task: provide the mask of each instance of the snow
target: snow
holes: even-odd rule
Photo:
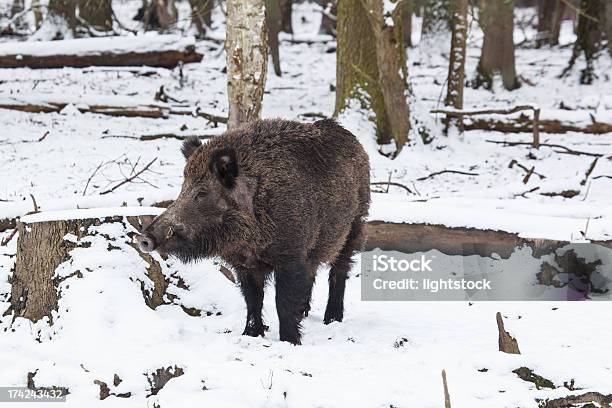
[[[176,35],[159,35],[155,33],[147,33],[139,36],[124,36],[74,39],[59,41],[34,41],[25,43],[21,42],[8,42],[0,44],[0,56],[21,55],[35,56],[39,57],[57,55],[98,55],[108,53],[123,53],[134,52],[143,53],[155,51],[182,50],[186,48],[195,46],[195,38]]]
[[[158,215],[164,211],[164,209],[155,207],[106,207],[102,208],[83,209],[75,210],[51,211],[41,212],[19,218],[21,222],[29,224],[43,222],[70,219],[91,219],[95,218],[100,219],[113,216],[130,216],[153,215]]]
[[[165,304],[152,311],[145,303],[141,289],[152,290],[146,262],[130,243],[135,230],[125,221],[94,227],[84,238],[64,237],[75,245],[69,260],[56,269],[56,277],[64,279],[54,325],[5,316],[0,317],[0,386],[25,386],[27,373],[36,371],[36,386],[62,385],[71,389],[65,407],[115,406],[326,407],[442,407],[441,369],[447,372],[452,404],[458,407],[537,407],[536,398],[552,398],[590,391],[611,393],[612,355],[609,351],[609,306],[604,302],[369,302],[360,300],[361,258],[357,257],[347,284],[345,322],[322,324],[327,292],[327,265],[319,270],[310,316],[304,320],[302,347],[280,343],[272,282],[267,289],[263,315],[270,329],[264,338],[242,337],[245,309],[240,291],[219,272],[216,259],[186,265],[157,257],[170,284]],[[441,116],[428,114],[431,109],[441,108],[448,65],[447,45],[408,49],[413,128],[427,127],[434,141],[425,145],[415,130],[410,143],[394,161],[380,154],[373,127],[355,104],[339,117],[340,123],[356,134],[370,156],[372,181],[393,181],[407,186],[413,193],[394,187],[373,193],[369,219],[500,230],[526,237],[574,241],[612,239],[612,179],[603,176],[612,176],[612,135],[541,134],[541,142],[602,154],[589,178],[582,184],[594,157],[563,154],[550,147],[506,146],[486,141],[531,142],[531,133],[507,134],[479,131],[441,135]],[[65,115],[59,113],[37,114],[2,109],[0,140],[0,219],[22,216],[27,223],[65,217],[102,217],[109,215],[159,214],[163,209],[148,207],[179,195],[184,164],[178,139],[142,141],[123,137],[156,134],[217,134],[225,129],[196,116],[174,114],[161,119],[114,117],[88,113]],[[196,42],[204,61],[172,70],[136,67],[34,70],[0,69],[0,102],[63,102],[76,107],[93,104],[168,107],[153,99],[162,84],[169,95],[205,112],[227,114],[225,60],[220,39],[224,39],[222,12],[217,8],[211,40]],[[576,72],[559,79],[572,48],[537,49],[517,48],[517,71],[526,80],[520,89],[507,93],[496,79],[494,92],[465,88],[465,110],[532,104],[542,108],[541,118],[591,124],[591,116],[609,124],[612,113],[611,59],[604,52],[595,65],[600,76],[592,86],[578,86]],[[281,44],[282,78],[269,73],[263,105],[263,116],[311,121],[334,112],[335,42],[317,33],[320,14],[312,3],[295,4],[294,37],[283,33]],[[9,306],[10,278],[15,262],[16,238],[0,248],[0,316]],[[184,368],[185,374],[172,380],[155,396],[150,396],[146,373],[168,366]],[[518,339],[522,355],[508,355],[497,351],[496,311],[502,312],[507,330]],[[473,21],[469,27],[466,78],[473,79],[482,36]],[[524,365],[561,388],[538,390],[511,372]],[[99,194],[115,185],[157,156],[158,160],[141,177],[107,194]],[[128,24],[140,2],[115,2],[122,23]],[[101,402],[95,379],[106,382],[114,394],[131,392],[129,399],[112,396]],[[42,44],[6,43],[0,49],[20,52]],[[512,160],[536,171],[525,185],[520,166],[508,167]],[[562,25],[561,45],[574,41],[571,24]],[[541,195],[575,189],[580,193],[571,199]],[[516,30],[516,42],[535,37],[534,29]],[[415,18],[413,40],[419,42],[421,18]],[[33,207],[31,193],[43,212],[24,217]],[[444,169],[478,174],[474,176],[451,173],[429,176]],[[563,382],[575,379],[578,391],[563,389]],[[152,35],[146,39],[157,49],[162,36]],[[198,317],[185,313],[186,307],[204,311]],[[117,387],[111,385],[114,373],[123,380]],[[52,43],[74,52],[77,46]],[[464,258],[447,257],[456,264],[463,264]],[[180,12],[184,12],[188,2],[178,2]],[[124,37],[125,44],[143,37]],[[79,269],[83,277],[67,277]]]

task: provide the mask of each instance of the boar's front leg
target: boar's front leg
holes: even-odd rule
[[[302,261],[292,261],[279,266],[275,270],[276,292],[276,304],[279,321],[280,340],[290,342],[293,344],[301,344],[300,324],[310,299],[309,296],[312,290],[313,283],[309,276],[306,263]]]
[[[263,336],[268,327],[263,323],[262,314],[263,301],[264,297],[265,273],[260,271],[249,271],[238,269],[237,272],[241,290],[245,300],[247,308],[246,324],[243,334],[254,337]]]

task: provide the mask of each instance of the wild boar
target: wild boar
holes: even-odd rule
[[[280,340],[297,344],[301,343],[300,322],[310,309],[310,298],[317,268],[324,263],[330,263],[328,300],[324,318],[325,324],[343,319],[345,283],[351,264],[351,258],[364,244],[364,219],[367,215],[370,199],[370,184],[368,156],[356,137],[333,120],[327,119],[308,124],[277,119],[255,121],[220,136],[203,145],[196,137],[186,140],[181,149],[187,161],[184,171],[184,182],[178,198],[143,230],[138,239],[141,249],[148,252],[155,250],[176,256],[185,262],[210,257],[220,257],[234,268],[246,303],[247,313],[244,335],[263,336],[267,329],[261,316],[266,278],[274,274]]]

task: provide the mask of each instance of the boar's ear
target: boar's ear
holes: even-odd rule
[[[190,159],[189,158],[202,144],[200,140],[197,137],[194,136],[187,138],[183,143],[181,150],[186,159]]]
[[[214,151],[212,155],[210,166],[213,173],[222,184],[227,188],[233,188],[235,184],[235,180],[238,175],[238,167],[235,150],[231,148],[224,148]]]

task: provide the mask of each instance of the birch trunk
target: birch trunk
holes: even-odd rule
[[[225,49],[226,49],[228,86],[229,112],[228,128],[233,129],[244,123],[257,119],[260,113],[267,72],[267,43],[264,2],[263,0],[227,0],[227,29]]]
[[[445,104],[458,109],[463,109],[463,96],[465,72],[466,41],[467,37],[467,28],[468,24],[467,20],[468,0],[451,0],[451,45],[446,99]]]

